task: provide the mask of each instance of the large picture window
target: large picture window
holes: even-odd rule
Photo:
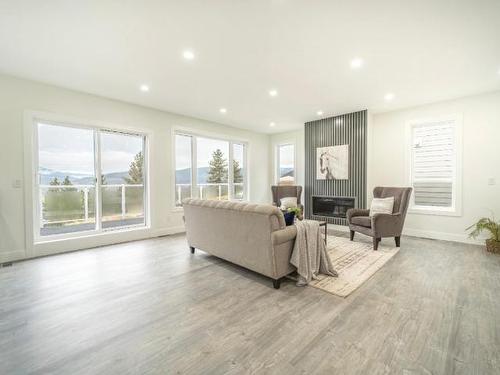
[[[414,122],[410,124],[411,151],[410,180],[413,190],[411,209],[415,211],[450,214],[458,213],[459,205],[460,188],[458,175],[459,171],[460,149],[459,124],[455,117],[449,118]]]
[[[229,142],[210,138],[197,137],[196,144],[196,178],[198,194],[198,198],[213,200],[229,200]]]
[[[101,184],[102,228],[109,228],[136,225],[144,225],[144,136],[105,131],[99,131],[100,139]]]
[[[244,143],[182,133],[175,133],[175,188],[175,206],[181,206],[183,199],[191,197],[213,200],[246,200],[246,147]]]
[[[107,229],[145,225],[145,213],[146,191],[145,186],[146,174],[145,157],[146,139],[144,135],[124,133],[41,121],[37,121],[35,127],[37,151],[36,164],[37,180],[35,184],[36,210],[35,238],[65,237],[80,232],[97,232]]]

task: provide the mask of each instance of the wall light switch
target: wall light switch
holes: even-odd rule
[[[17,189],[22,187],[22,181],[18,179],[17,179],[12,182],[12,187]]]
[[[488,177],[488,185],[496,185],[496,179],[494,177],[490,177],[489,179]]]

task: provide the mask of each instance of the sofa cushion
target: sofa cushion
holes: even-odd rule
[[[371,217],[367,216],[354,216],[356,217],[352,217],[350,222],[355,225],[361,226],[369,228],[371,227]]]

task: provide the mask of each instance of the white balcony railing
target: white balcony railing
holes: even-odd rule
[[[198,191],[198,197],[201,199],[206,199],[225,200],[229,199],[229,183],[205,183],[201,184],[197,184],[196,187]],[[184,197],[192,195],[191,188],[192,184],[176,184],[176,205],[180,206]],[[236,187],[241,187],[241,194],[237,194],[233,193],[233,199],[243,199],[243,191],[244,183],[233,183],[236,192]]]
[[[47,225],[71,225],[91,222],[95,220],[95,185],[39,185],[39,216],[41,228]],[[127,198],[127,194],[136,189],[143,189],[145,185],[117,184],[106,184],[101,186],[103,205],[103,215],[103,220],[117,220],[130,219],[143,214],[144,207],[143,194],[137,195],[133,194]],[[202,199],[226,200],[230,198],[238,200],[244,199],[244,183],[236,183],[232,184],[234,192],[229,193],[230,183],[205,183],[196,185],[196,195]],[[175,199],[178,206],[182,205],[182,199],[192,196],[191,184],[176,184],[176,190]],[[133,213],[130,206],[138,206],[142,208],[141,212]],[[50,191],[62,193],[50,197]],[[111,198],[103,196],[108,192],[112,194]],[[56,204],[53,199],[63,201]],[[51,198],[53,202],[48,202],[47,197]],[[70,192],[77,193],[73,196]]]
[[[53,224],[70,224],[74,222],[82,222],[84,223],[89,221],[90,205],[89,203],[92,190],[95,190],[96,185],[39,185],[39,202],[40,224],[43,226],[48,223]],[[55,192],[58,191],[62,193],[67,192],[80,192],[82,196],[82,202],[79,211],[74,208],[59,209],[60,219],[54,218],[46,219],[50,214],[49,210],[46,206],[46,200],[47,194],[51,191]],[[127,214],[127,190],[138,189],[143,189],[144,185],[140,184],[106,184],[101,186],[101,190],[110,189],[116,189],[120,196],[120,202],[119,209],[117,213],[118,218],[124,219],[130,216],[136,216]],[[77,212],[76,216],[81,216],[74,218],[64,218],[65,214],[70,213],[71,209]],[[138,201],[132,203],[143,205],[142,194],[140,199],[135,199]],[[58,199],[64,200],[64,195]],[[82,215],[77,214],[80,211]],[[92,193],[95,195],[95,191]]]

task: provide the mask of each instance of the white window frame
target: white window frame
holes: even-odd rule
[[[30,174],[33,178],[31,182],[31,205],[26,205],[32,220],[30,231],[33,245],[73,239],[83,237],[93,237],[108,233],[126,232],[138,229],[150,229],[150,201],[149,178],[149,133],[100,123],[95,123],[48,114],[28,113],[27,123],[31,136],[26,139],[25,149],[31,152]],[[95,229],[68,233],[44,236],[40,235],[40,222],[39,181],[38,170],[39,164],[38,123],[72,128],[92,130],[94,139],[94,160],[96,184],[96,195],[95,199],[96,209],[96,224]],[[102,228],[102,210],[101,203],[102,199],[101,184],[101,159],[100,132],[118,133],[143,137],[144,163],[145,176],[144,181],[144,224],[139,224],[116,227]],[[29,182],[30,178],[25,180]]]
[[[275,144],[275,155],[274,159],[276,164],[274,169],[275,173],[275,177],[274,180],[278,186],[280,182],[280,172],[281,174],[280,167],[281,163],[280,158],[280,148],[284,146],[293,146],[293,153],[294,157],[293,166],[293,172],[294,184],[297,184],[297,150],[296,143],[292,141],[286,141]]]
[[[172,194],[171,199],[173,211],[183,211],[182,206],[176,206],[176,154],[175,139],[176,135],[186,136],[191,137],[191,197],[197,197],[197,139],[200,138],[210,139],[227,142],[229,143],[228,168],[228,193],[229,201],[248,201],[249,194],[248,173],[248,156],[249,142],[245,140],[226,137],[227,136],[201,132],[181,127],[173,127],[172,132],[172,186]],[[243,160],[243,167],[244,171],[243,178],[243,198],[240,200],[233,197],[234,192],[233,165],[233,144],[244,145]]]
[[[455,167],[452,179],[452,203],[451,207],[419,206],[415,205],[415,195],[412,191],[408,212],[414,214],[420,214],[446,216],[462,216],[462,152],[463,154],[462,137],[463,117],[459,113],[453,115],[439,116],[408,121],[406,125],[406,179],[409,185],[413,187],[413,151],[413,128],[428,125],[435,123],[446,121],[453,121],[454,125]]]

